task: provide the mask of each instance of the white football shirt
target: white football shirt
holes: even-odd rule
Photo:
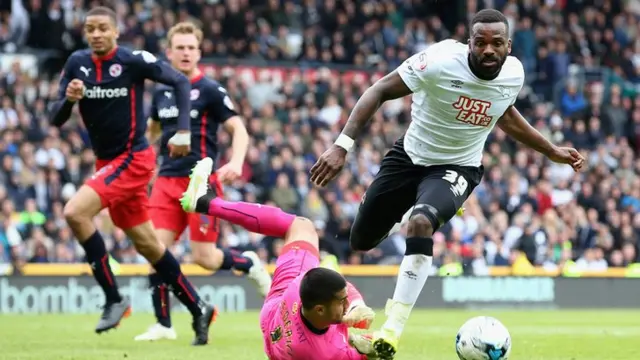
[[[397,71],[409,89],[413,92],[411,112],[412,121],[405,135],[404,148],[414,164],[423,166],[442,165],[481,166],[484,143],[498,120],[515,101],[524,83],[524,70],[520,60],[509,55],[498,77],[493,80],[488,81],[477,78],[472,72],[468,64],[468,46],[454,40],[444,40],[411,57],[398,67]]]

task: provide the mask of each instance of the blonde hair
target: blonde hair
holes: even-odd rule
[[[189,22],[180,22],[169,29],[167,37],[169,48],[171,45],[171,40],[175,34],[193,34],[197,38],[199,45],[203,38],[203,33],[201,29],[193,23]]]

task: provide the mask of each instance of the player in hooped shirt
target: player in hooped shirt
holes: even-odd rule
[[[578,172],[584,165],[585,160],[574,148],[558,147],[547,140],[526,121],[513,105],[524,82],[524,70],[519,60],[508,55],[511,48],[508,20],[497,10],[487,9],[477,13],[470,23],[470,40],[466,45],[453,40],[442,41],[413,56],[367,90],[357,102],[344,129],[334,145],[325,152],[311,169],[311,181],[322,187],[335,177],[344,166],[346,156],[358,135],[383,102],[412,94],[412,120],[406,133],[384,157],[379,171],[363,198],[350,234],[350,244],[353,249],[363,251],[372,249],[385,239],[390,229],[410,210],[405,256],[400,266],[396,288],[386,307],[387,320],[380,331],[374,334],[374,347],[383,360],[394,358],[400,336],[431,270],[434,232],[456,214],[483,176],[482,158],[484,143],[495,125],[515,139],[541,153],[553,162],[567,164]]]
[[[153,93],[148,135],[152,143],[161,138],[160,153],[162,161],[158,177],[153,185],[150,201],[150,213],[159,241],[171,247],[188,226],[194,263],[212,271],[234,269],[245,273],[257,283],[263,296],[269,291],[271,278],[254,252],[241,254],[231,250],[221,250],[216,247],[219,231],[219,220],[214,217],[184,212],[180,204],[180,197],[187,188],[190,172],[198,160],[207,157],[217,158],[217,134],[220,124],[232,134],[233,154],[231,160],[208,179],[218,193],[222,194],[222,182],[230,182],[240,176],[249,141],[248,135],[243,122],[223,87],[215,81],[205,77],[198,67],[202,31],[190,22],[181,22],[169,29],[167,56],[173,67],[187,76],[191,82],[190,98],[191,102],[190,114],[192,141],[191,153],[182,157],[170,157],[169,142],[178,128],[178,111],[175,92],[171,87],[160,85]],[[157,323],[134,339],[140,341],[153,341],[163,339],[176,339],[176,334],[170,319],[170,298],[167,286],[159,275],[152,271],[149,278]]]
[[[176,259],[157,238],[147,210],[148,204],[147,187],[155,168],[155,154],[145,138],[146,124],[142,113],[144,84],[145,79],[166,83],[174,88],[179,114],[176,135],[170,139],[173,149],[173,156],[183,156],[189,153],[191,140],[189,117],[189,97],[190,85],[187,78],[145,51],[134,52],[117,46],[116,40],[118,36],[116,14],[110,8],[96,7],[87,13],[83,31],[91,49],[74,52],[67,60],[60,81],[59,100],[51,105],[52,123],[61,127],[70,116],[73,107],[77,102],[97,159],[96,172],[78,191],[65,206],[64,215],[75,236],[82,245],[95,278],[105,293],[106,303],[100,320],[96,328],[98,333],[114,328],[130,311],[129,302],[120,293],[109,263],[109,258],[102,237],[93,224],[92,218],[104,208],[108,208],[112,221],[132,239],[136,248],[153,266],[164,282],[170,284],[174,293],[189,310],[194,320],[192,325],[196,335],[193,345],[202,345],[208,343],[208,330],[215,312],[214,308],[203,303],[195,289],[184,276]]]
[[[284,239],[284,246],[277,260],[271,288],[266,297],[260,316],[260,324],[266,354],[270,360],[362,360],[378,358],[372,346],[371,339],[361,335],[349,334],[348,327],[367,329],[376,315],[364,302],[360,293],[337,272],[319,267],[319,238],[314,226],[310,220],[286,213],[275,207],[243,202],[230,202],[216,196],[216,192],[207,187],[207,180],[213,168],[213,159],[206,158],[199,161],[193,169],[191,181],[181,200],[184,210],[214,216],[244,227],[249,231]]]

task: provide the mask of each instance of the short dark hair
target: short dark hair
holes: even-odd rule
[[[508,35],[509,31],[509,23],[507,19],[503,13],[497,10],[493,9],[483,9],[475,14],[472,18],[470,23],[470,27],[469,31],[472,33],[473,26],[478,23],[504,23],[506,27],[507,33]]]
[[[301,299],[302,307],[307,310],[311,309],[317,305],[323,305],[328,303],[335,298],[335,294],[346,287],[346,281],[343,276],[335,271],[329,269],[318,267],[310,270],[306,273],[301,281],[299,294]]]
[[[107,16],[112,20],[114,24],[117,24],[117,17],[116,12],[112,9],[106,6],[98,6],[93,8],[87,12],[86,17],[93,16]]]

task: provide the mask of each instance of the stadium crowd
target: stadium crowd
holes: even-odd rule
[[[486,144],[484,181],[465,205],[466,211],[436,233],[435,265],[463,262],[470,273],[483,274],[490,265],[510,265],[519,252],[533,264],[554,268],[573,258],[580,269],[598,270],[640,262],[640,91],[640,8],[638,1],[592,0],[457,1],[460,11],[447,11],[444,5],[428,1],[240,0],[218,1],[179,0],[131,1],[118,2],[122,43],[162,55],[166,30],[177,21],[190,20],[204,24],[203,57],[216,57],[215,65],[205,66],[206,73],[222,82],[240,108],[252,139],[242,179],[224,190],[228,199],[268,203],[313,219],[321,235],[321,248],[347,263],[397,264],[404,253],[404,227],[366,255],[353,254],[348,247],[349,228],[364,193],[377,171],[384,152],[403,132],[410,120],[410,98],[389,101],[373,119],[344,171],[326,190],[311,187],[307,169],[336,138],[359,95],[383,73],[396,67],[403,59],[449,36],[465,42],[468,15],[486,6],[503,9],[510,21],[514,55],[523,62],[529,78],[515,105],[535,127],[558,144],[573,145],[589,157],[589,170],[575,175],[570,167],[551,164],[538,154],[511,141],[497,128]],[[45,107],[57,92],[57,77],[37,76],[17,62],[0,70],[0,244],[0,263],[17,259],[26,262],[79,262],[83,255],[62,217],[63,204],[92,172],[95,158],[87,146],[88,137],[77,114],[62,130],[50,126]],[[0,49],[8,53],[31,49],[65,49],[65,53],[82,47],[81,24],[83,14],[93,1],[73,0],[13,0],[8,8],[0,9]],[[274,261],[282,242],[266,238],[223,223],[220,246],[257,249],[266,260]],[[122,231],[113,227],[106,212],[96,219],[114,258],[123,263],[143,263]],[[185,261],[189,261],[189,242],[183,241],[173,250]],[[227,146],[231,137],[221,130],[219,141]],[[224,163],[228,153],[222,153],[219,164]]]

